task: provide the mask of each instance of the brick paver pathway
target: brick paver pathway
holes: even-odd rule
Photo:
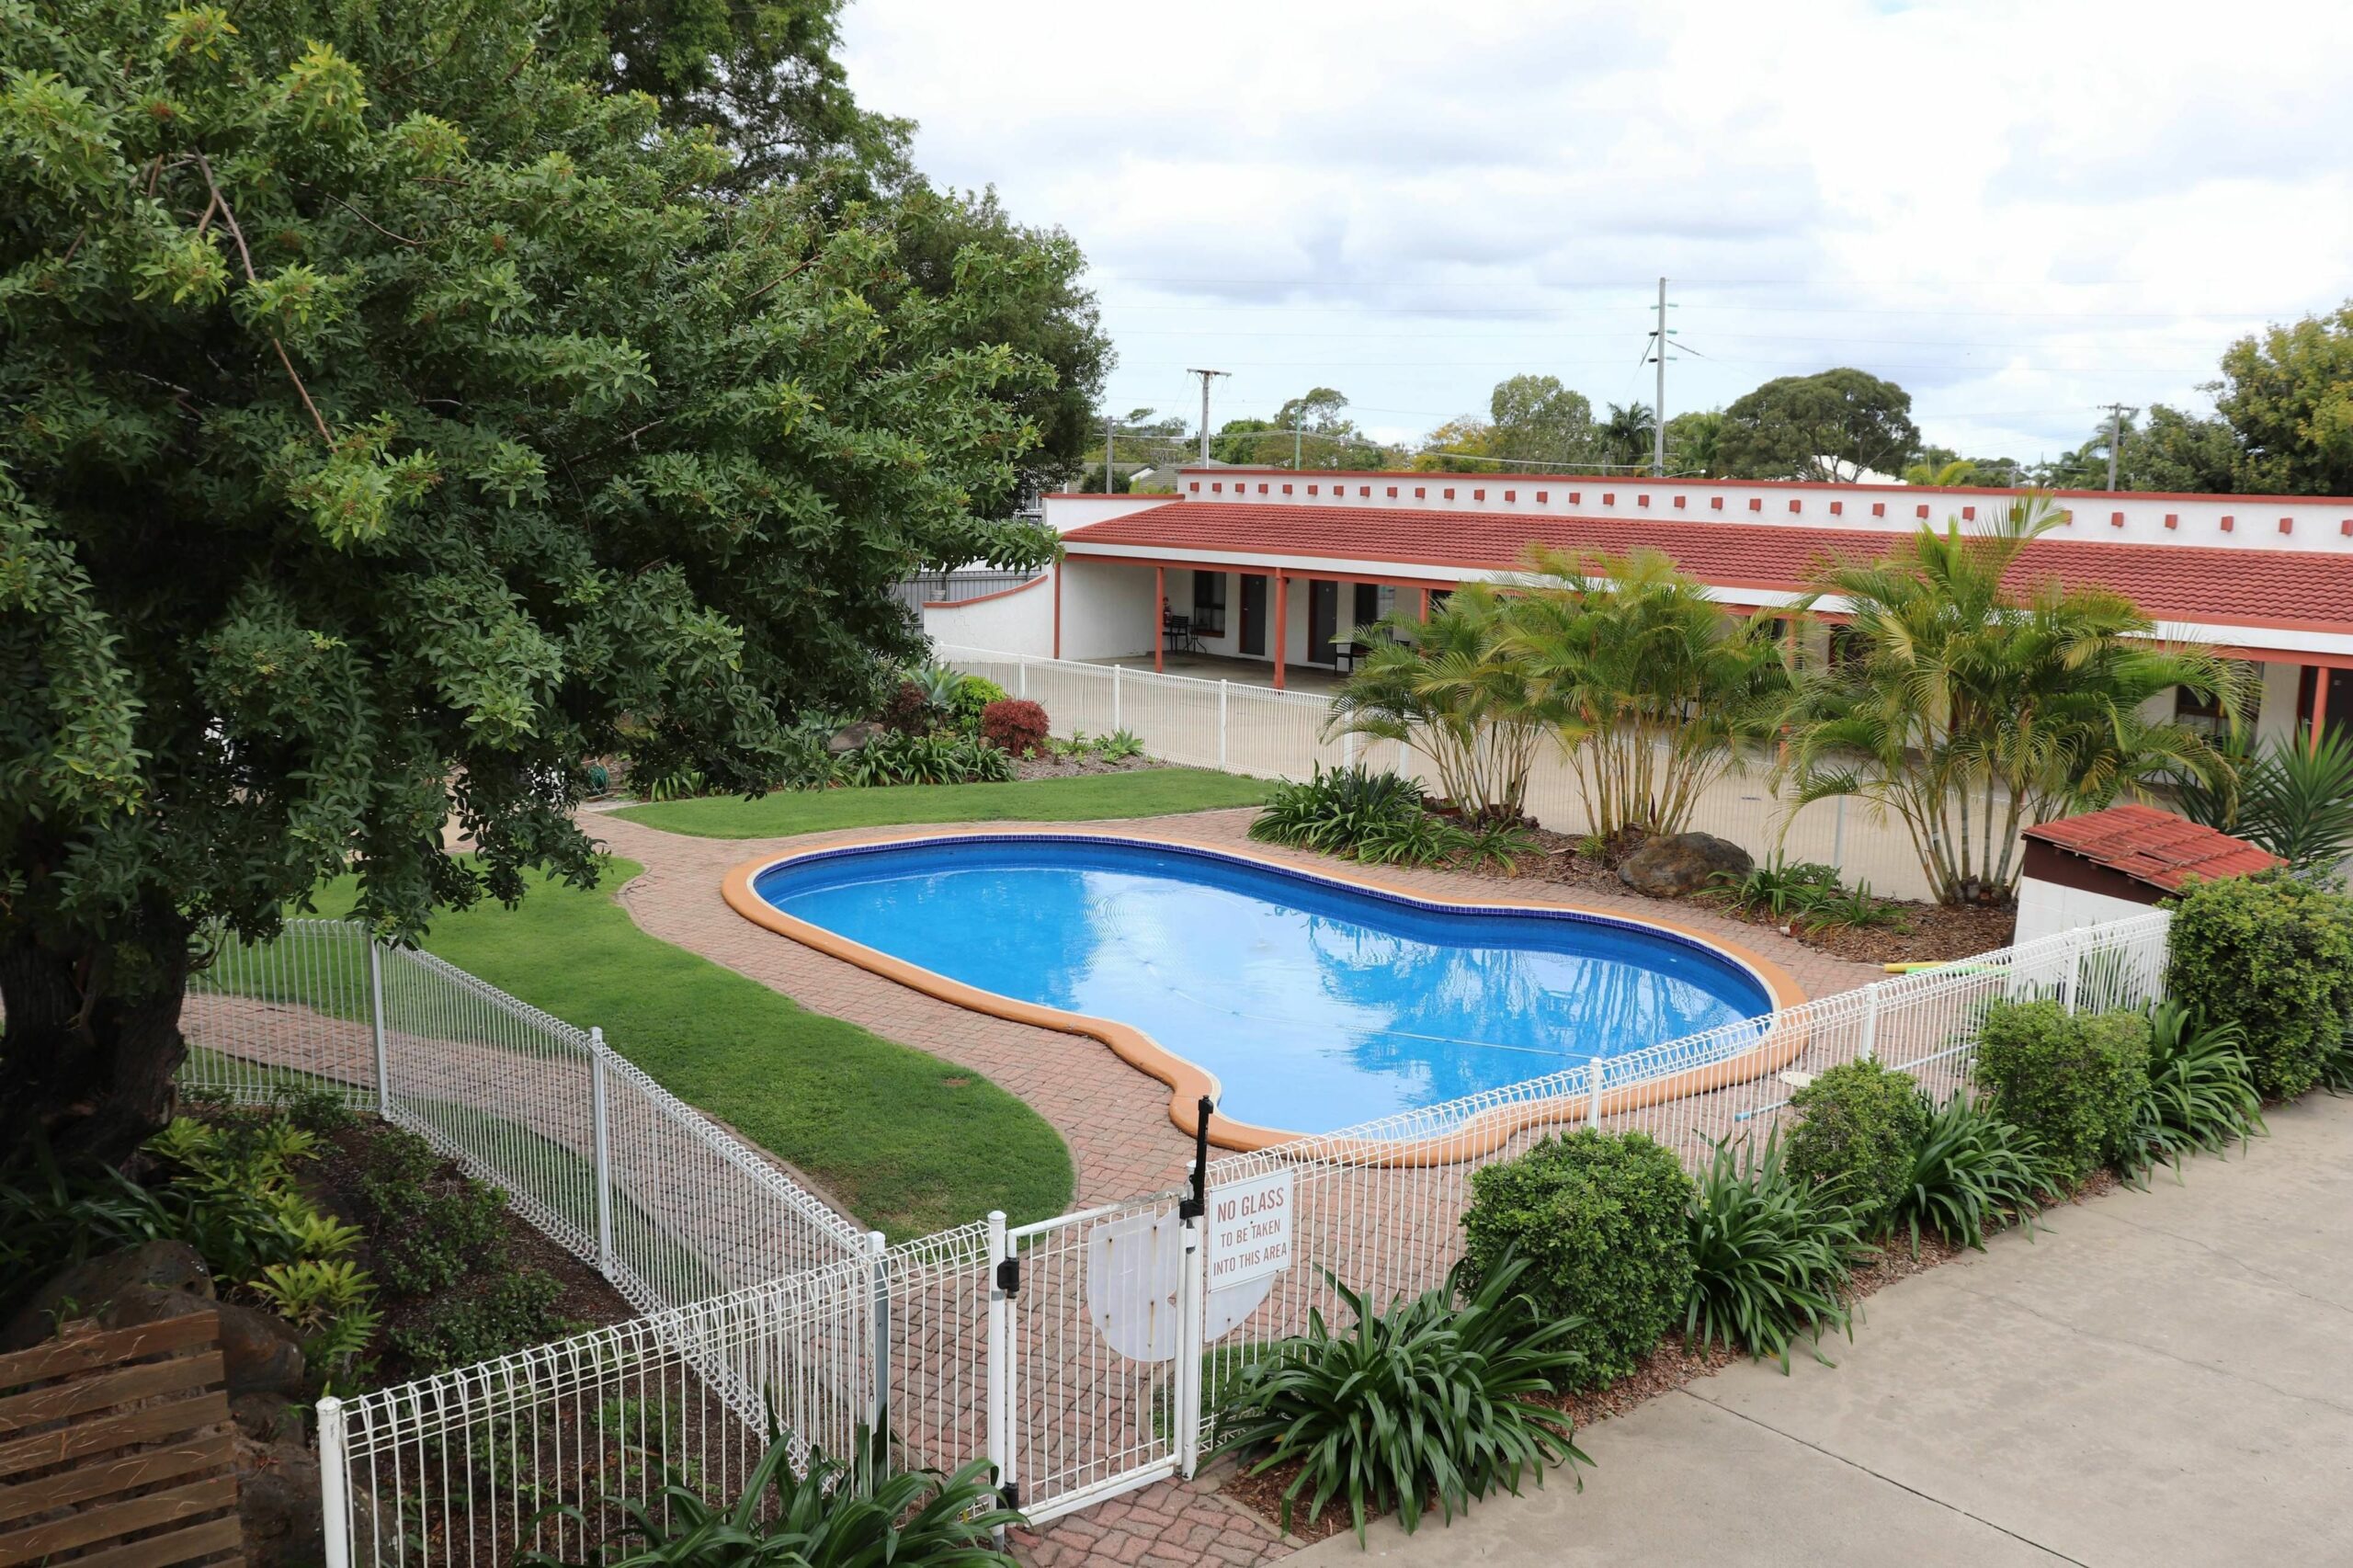
[[[587,824],[610,848],[646,868],[619,896],[641,927],[771,987],[804,1005],[971,1069],[1022,1097],[1054,1126],[1074,1153],[1078,1207],[1092,1206],[1172,1187],[1181,1180],[1191,1149],[1166,1116],[1167,1089],[1093,1040],[995,1019],[922,994],[758,927],[729,909],[719,891],[724,871],[744,861],[794,847],[869,837],[869,829],[759,840],[702,839],[668,834],[600,812]],[[1041,1568],[1074,1562],[1250,1563],[1273,1560],[1290,1550],[1269,1525],[1223,1497],[1208,1477],[1191,1482],[1166,1482],[1097,1506],[1019,1539],[1020,1554]],[[1875,968],[1834,959],[1761,927],[1677,904],[1671,917],[1687,926],[1747,948],[1783,966],[1810,995],[1832,994],[1882,977]],[[1506,882],[1452,872],[1389,869],[1381,879],[1432,896],[1472,903],[1501,896],[1656,917],[1664,907],[1656,901],[1529,881]],[[1126,824],[1210,844],[1244,842],[1252,812],[1245,809],[1138,821]],[[1253,845],[1257,852],[1309,867],[1330,864],[1324,857]],[[1017,831],[1041,824],[1066,830],[1086,824],[975,824],[963,831]]]

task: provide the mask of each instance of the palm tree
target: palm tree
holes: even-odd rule
[[[1511,600],[1502,647],[1525,665],[1527,678],[1543,702],[1574,721],[1563,733],[1593,832],[1608,837],[1628,827],[1661,835],[1683,831],[1705,790],[1772,731],[1788,689],[1787,666],[1767,611],[1744,619],[1730,614],[1656,550],[1584,560],[1533,550],[1529,569],[1535,582]]]
[[[1466,815],[1516,820],[1521,812],[1529,772],[1542,737],[1556,730],[1563,714],[1529,684],[1526,670],[1502,645],[1506,604],[1493,590],[1472,583],[1455,591],[1424,620],[1398,615],[1382,623],[1387,636],[1379,637],[1334,699],[1326,732],[1351,733],[1404,742],[1430,758],[1448,799]]]
[[[1926,460],[1908,465],[1903,472],[1902,478],[1906,484],[1921,486],[1951,486],[1972,483],[1977,477],[1977,464],[1972,460],[1957,458],[1939,463]]]
[[[1607,464],[1618,466],[1640,465],[1652,454],[1654,416],[1650,407],[1638,402],[1626,405],[1608,404],[1608,415],[1598,429]]]
[[[1842,600],[1858,656],[1802,674],[1786,710],[1790,746],[1783,772],[1796,785],[1793,807],[1831,796],[1856,795],[1902,820],[1940,902],[2006,903],[2014,892],[2022,828],[2186,777],[2227,791],[2234,778],[2227,757],[2195,730],[2143,717],[2143,705],[2177,686],[2216,699],[2234,727],[2247,680],[2245,671],[2207,650],[2155,642],[2153,622],[2129,599],[2107,590],[2022,582],[2026,545],[2060,519],[2046,497],[2029,497],[1978,531],[1926,528],[1893,553],[1870,564],[1834,563],[1818,574],[1815,598]]]

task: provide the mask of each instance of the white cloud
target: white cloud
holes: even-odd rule
[[[1601,403],[1652,395],[1643,355],[1653,278],[1665,272],[1687,358],[1669,367],[1668,412],[1724,403],[1768,377],[1853,363],[1906,385],[1930,439],[2026,458],[2083,440],[2105,401],[2192,403],[2233,336],[2353,294],[2353,97],[2341,90],[2353,11],[2265,0],[2228,6],[1988,0],[1904,6],[1833,0],[1755,4],[1413,4],[1355,0],[1117,7],[1066,0],[858,0],[844,18],[850,82],[870,107],[918,119],[917,163],[938,181],[997,187],[1019,219],[1065,226],[1086,250],[1120,357],[1109,403],[1194,409],[1188,364],[1225,367],[1218,415],[1263,414],[1313,382],[1341,387],[1370,427],[1402,437],[1483,403],[1494,381],[1518,369],[1552,371]]]

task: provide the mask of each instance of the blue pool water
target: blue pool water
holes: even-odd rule
[[[1754,975],[1717,951],[1660,932],[1589,918],[1430,907],[1233,858],[1121,840],[1005,836],[926,841],[836,852],[768,869],[754,886],[778,910],[907,962],[1000,995],[1133,1025],[1221,1081],[1220,1111],[1238,1120],[1304,1132],[1331,1131],[1550,1074],[1768,1011],[1770,998]]]

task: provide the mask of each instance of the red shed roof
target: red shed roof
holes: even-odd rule
[[[2037,839],[2153,886],[2177,892],[2190,875],[2211,880],[2263,871],[2284,864],[2279,858],[2247,842],[2154,807],[2129,803],[2027,828],[2025,837]]]
[[[1663,551],[1691,574],[1716,587],[1799,591],[1824,562],[1875,560],[1908,535],[1893,531],[1407,508],[1174,501],[1074,528],[1064,539],[1078,553],[1105,545],[1222,553],[1407,563],[1491,573],[1518,566],[1531,542],[1567,551],[1619,553],[1643,547]],[[2281,627],[2353,632],[2353,557],[2313,552],[2086,541],[2047,536],[2029,543],[2012,576],[2020,586],[2055,577],[2072,585],[2101,585],[2128,596],[2154,619],[2231,626]]]

